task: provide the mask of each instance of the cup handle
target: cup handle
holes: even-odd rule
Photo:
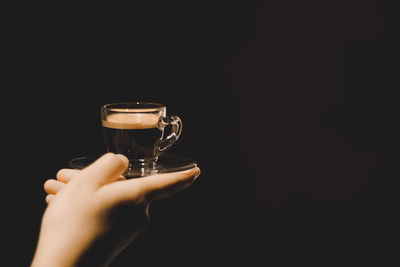
[[[168,149],[175,143],[181,134],[182,130],[182,123],[181,119],[177,116],[168,116],[164,117],[161,117],[159,121],[159,127],[163,130],[166,126],[171,125],[171,133],[160,141],[158,145],[159,152],[162,153],[166,151]]]

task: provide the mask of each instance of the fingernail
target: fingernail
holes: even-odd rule
[[[129,161],[126,156],[125,156],[121,154],[115,154],[125,163],[123,164],[128,164],[129,162]]]

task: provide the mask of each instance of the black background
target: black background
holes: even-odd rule
[[[127,6],[107,3],[79,4],[30,3],[11,8],[2,42],[7,43],[2,95],[2,136],[5,146],[3,164],[7,170],[2,188],[5,206],[2,222],[8,246],[16,266],[28,265],[34,252],[42,213],[45,209],[43,182],[52,177],[74,157],[105,152],[100,124],[100,106],[107,103],[125,101],[151,101],[166,104],[168,115],[179,115],[183,121],[183,135],[168,153],[188,155],[198,161],[202,174],[192,187],[170,198],[153,204],[150,211],[151,223],[148,229],[113,262],[112,266],[214,266],[238,263],[247,266],[286,266],[291,262],[322,266],[355,265],[370,263],[377,265],[396,260],[397,246],[397,196],[398,106],[395,94],[398,89],[398,46],[395,8],[388,1],[368,0],[328,1],[296,0],[274,1],[155,1]]]

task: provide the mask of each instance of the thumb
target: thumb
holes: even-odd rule
[[[113,184],[114,188],[113,189],[114,195],[118,195],[118,199],[130,200],[129,199],[135,200],[139,197],[143,197],[148,202],[168,197],[185,188],[191,185],[196,178],[200,175],[200,169],[196,167],[189,170],[179,172],[158,174],[155,175],[127,180],[120,183]]]

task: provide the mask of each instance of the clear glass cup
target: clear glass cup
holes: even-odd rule
[[[167,151],[178,139],[182,131],[182,122],[180,118],[176,116],[166,116],[166,108],[163,104],[144,102],[124,102],[122,103],[115,103],[107,104],[101,107],[101,118],[104,138],[107,152],[124,154],[129,160],[129,166],[124,176],[131,177],[145,176],[153,173],[157,173],[157,161],[158,157]]]

